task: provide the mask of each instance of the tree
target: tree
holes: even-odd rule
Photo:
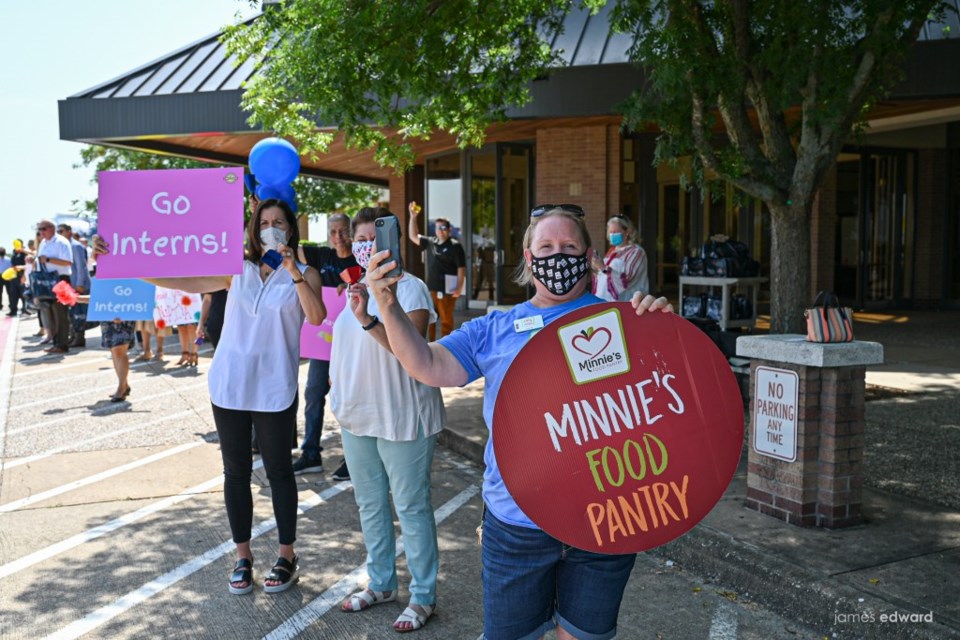
[[[407,138],[427,138],[438,129],[454,135],[462,146],[481,146],[488,124],[504,117],[506,108],[529,101],[527,85],[546,70],[556,57],[542,37],[541,29],[558,29],[569,6],[566,0],[495,0],[480,3],[468,0],[406,0],[402,2],[361,2],[337,0],[292,0],[267,9],[257,21],[228,28],[223,39],[229,51],[240,60],[254,59],[262,63],[256,75],[246,83],[242,106],[252,112],[251,123],[296,139],[301,153],[324,152],[336,134],[317,126],[335,127],[351,148],[374,151],[377,160],[402,172],[413,164],[413,153]]]
[[[836,155],[870,106],[887,92],[899,75],[898,65],[932,12],[943,12],[942,0],[837,0],[833,2],[762,0],[618,0],[614,12],[616,28],[635,37],[630,56],[647,70],[647,80],[621,108],[627,127],[646,128],[650,122],[658,127],[657,162],[692,156],[693,178],[701,184],[711,179],[725,180],[768,206],[772,217],[772,331],[797,333],[803,325],[801,311],[809,297],[809,230],[813,199]],[[375,158],[402,171],[413,163],[409,138],[426,138],[437,129],[455,135],[460,146],[481,145],[488,125],[503,118],[507,108],[529,102],[529,84],[558,60],[543,35],[556,32],[573,3],[563,0],[490,0],[481,4],[464,0],[362,3],[333,0],[293,0],[279,5],[251,24],[234,27],[224,37],[229,50],[243,60],[253,56],[264,64],[247,87],[243,102],[255,123],[298,140],[306,152],[322,151],[334,136],[326,127],[335,127],[350,147],[375,150]],[[582,0],[594,9],[604,4],[603,0]]]
[[[298,214],[313,216],[321,213],[350,212],[357,208],[375,202],[379,196],[379,190],[372,186],[328,180],[301,175],[294,180],[293,186],[297,194]],[[157,154],[121,148],[101,146],[86,146],[80,151],[81,159],[73,168],[94,168],[94,175],[91,179],[91,184],[97,184],[97,174],[101,171],[204,168],[223,166],[177,156]],[[74,206],[80,213],[96,217],[97,199],[84,201],[74,201]]]
[[[810,221],[814,199],[839,151],[871,105],[885,94],[901,75],[899,65],[933,10],[943,11],[940,0],[867,0],[823,2],[661,0],[657,2],[621,2],[614,13],[617,27],[635,36],[631,58],[644,61],[650,81],[623,106],[627,126],[638,127],[653,121],[660,129],[655,160],[672,162],[691,155],[694,177],[701,185],[711,176],[730,182],[743,192],[762,201],[771,212],[771,331],[801,333],[810,289]]]

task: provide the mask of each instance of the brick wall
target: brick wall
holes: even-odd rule
[[[755,360],[751,364],[751,390],[754,386],[757,365],[795,371],[799,378],[796,461],[788,462],[757,453],[751,444],[748,455],[747,507],[795,525],[840,528],[861,523],[865,410],[865,367],[822,368]]]
[[[535,203],[577,203],[585,209],[587,227],[596,250],[604,251],[605,219],[619,210],[620,154],[620,138],[617,126],[598,125],[572,128],[542,128],[537,131],[536,182]]]

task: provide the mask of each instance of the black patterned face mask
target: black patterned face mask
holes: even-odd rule
[[[585,253],[579,256],[575,256],[559,253],[542,258],[532,257],[531,262],[532,275],[545,286],[554,295],[562,296],[570,292],[574,287],[589,271],[589,264]]]

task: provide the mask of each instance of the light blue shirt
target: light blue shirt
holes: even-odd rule
[[[545,326],[564,314],[590,304],[603,303],[601,299],[591,294],[585,294],[570,302],[549,308],[539,308],[527,301],[506,312],[494,312],[467,322],[448,336],[444,337],[438,342],[454,355],[468,374],[468,383],[484,376],[485,384],[483,416],[491,436],[486,443],[484,455],[485,467],[483,489],[483,497],[488,509],[501,521],[529,528],[538,528],[519,507],[505,486],[494,454],[492,433],[495,402],[503,379],[517,354],[536,331],[517,332],[513,322],[518,319],[540,316]]]
[[[87,250],[78,240],[71,239],[72,262],[71,285],[78,290],[82,288],[84,293],[89,293],[91,286],[91,280],[87,266]]]

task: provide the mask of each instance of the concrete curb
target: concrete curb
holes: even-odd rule
[[[701,524],[682,537],[649,553],[659,558],[672,560],[681,567],[734,591],[737,596],[749,601],[754,601],[786,618],[823,630],[825,637],[838,638],[872,638],[896,640],[926,640],[960,637],[960,627],[955,620],[944,621],[942,614],[935,614],[933,623],[918,624],[882,623],[878,621],[880,613],[928,613],[927,609],[919,612],[914,604],[866,592],[844,583],[841,578],[826,576],[782,560],[768,552],[737,540],[730,535]],[[870,623],[837,623],[836,614],[871,614],[877,621]]]

